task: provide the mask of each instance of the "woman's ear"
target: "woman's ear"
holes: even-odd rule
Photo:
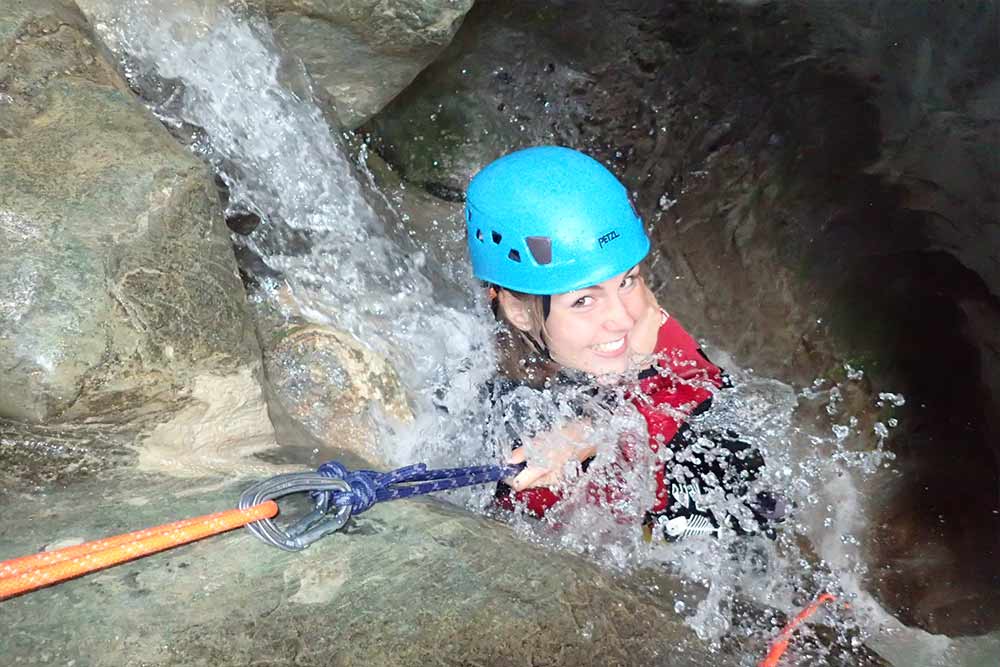
[[[530,333],[534,330],[534,320],[530,300],[519,298],[510,292],[504,289],[498,289],[498,297],[501,311],[506,319],[517,328],[522,331]]]

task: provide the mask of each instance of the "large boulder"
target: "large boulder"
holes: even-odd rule
[[[71,1],[13,1],[0,6],[0,236],[6,250],[0,258],[0,280],[9,287],[0,297],[0,417],[35,423],[97,422],[126,425],[149,432],[192,410],[200,415],[197,426],[174,432],[169,446],[196,453],[209,444],[220,451],[237,441],[247,452],[265,447],[273,438],[259,386],[260,358],[215,187],[206,167],[179,145],[133,96],[101,51],[85,18]],[[238,419],[226,413],[238,405]]]
[[[363,345],[350,333],[308,321],[298,310],[288,288],[282,288],[273,300],[265,297],[255,298],[255,321],[262,348],[270,410],[280,443],[291,448],[311,447],[319,457],[310,460],[348,457],[357,464],[386,466],[388,460],[377,441],[377,428],[373,421],[377,414],[400,424],[413,420],[406,393],[393,367],[385,358]]]
[[[415,76],[434,59],[449,42],[473,3],[469,0],[216,0],[203,2],[159,2],[170,10],[188,13],[191,17],[210,24],[221,7],[262,16],[267,19],[281,45],[302,62],[314,85],[313,91],[329,113],[327,117],[346,128],[356,128],[379,110],[412,81]],[[80,5],[89,18],[98,23],[109,22],[119,16],[126,0],[80,0]]]
[[[383,107],[435,58],[450,41],[474,0],[320,0],[263,2],[251,0],[251,4],[259,4],[270,21],[280,42],[302,61],[314,82],[335,106],[337,118],[344,127],[354,129]]]
[[[460,200],[470,177],[485,164],[513,149],[544,143],[579,145],[582,139],[579,122],[586,114],[586,92],[592,89],[595,80],[588,68],[597,67],[602,55],[608,52],[613,36],[620,33],[614,24],[583,37],[576,24],[586,12],[571,11],[569,15],[552,7],[502,2],[482,3],[473,8],[454,40],[437,60],[362,129],[373,136],[378,152],[408,180],[445,199]]]

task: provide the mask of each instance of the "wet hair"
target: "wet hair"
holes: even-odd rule
[[[548,318],[551,304],[551,297],[528,294],[493,285],[487,285],[490,296],[490,305],[498,324],[496,336],[497,362],[499,373],[510,380],[536,388],[542,388],[548,385],[560,371],[560,365],[551,359],[540,333],[536,334],[523,331],[509,320],[500,302],[499,291],[505,291],[515,298],[528,304],[533,313],[540,314],[543,322]]]

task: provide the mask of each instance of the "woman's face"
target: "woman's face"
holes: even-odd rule
[[[553,360],[562,365],[597,375],[625,372],[630,362],[630,336],[648,305],[646,294],[638,266],[592,287],[551,296],[550,314],[542,326],[542,335]]]

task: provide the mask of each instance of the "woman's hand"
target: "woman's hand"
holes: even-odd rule
[[[629,336],[629,347],[630,355],[634,361],[639,361],[653,354],[661,325],[663,321],[662,311],[655,297],[643,280],[638,287],[645,303],[641,313]]]
[[[562,480],[569,463],[577,464],[596,455],[597,446],[587,441],[587,436],[591,429],[588,421],[578,421],[569,424],[563,428],[538,434],[531,438],[525,438],[525,445],[516,449],[508,460],[510,464],[524,463],[530,458],[527,466],[519,474],[505,482],[517,491],[535,487],[549,487],[558,485]]]

